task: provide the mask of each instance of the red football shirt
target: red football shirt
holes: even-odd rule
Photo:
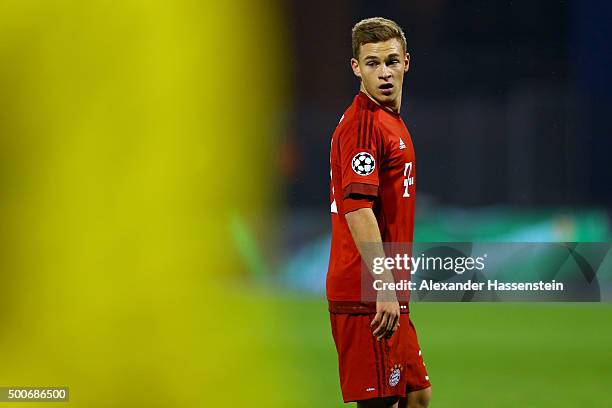
[[[330,311],[341,313],[356,313],[371,312],[374,305],[362,299],[361,274],[361,257],[355,244],[345,218],[346,213],[360,208],[371,207],[377,219],[383,243],[411,243],[413,238],[416,185],[415,155],[410,135],[401,117],[377,105],[364,93],[360,91],[342,117],[332,136],[330,158],[331,176],[330,191],[332,226],[331,252],[326,285]]]

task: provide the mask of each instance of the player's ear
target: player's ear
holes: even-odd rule
[[[408,53],[406,53],[404,58],[405,66],[404,71],[405,73],[408,72],[409,68],[410,58],[410,54]]]
[[[354,75],[360,78],[361,78],[361,75],[358,62],[357,59],[353,58],[351,58],[351,61],[350,61],[352,69],[354,73]]]

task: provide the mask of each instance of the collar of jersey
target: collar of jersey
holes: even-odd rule
[[[365,98],[365,100],[371,102],[375,107],[376,108],[391,115],[395,118],[399,118],[401,117],[399,113],[396,113],[387,109],[383,107],[377,103],[375,101],[362,91],[359,91],[358,97]]]

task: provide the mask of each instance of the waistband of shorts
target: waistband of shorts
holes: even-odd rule
[[[328,300],[328,309],[330,313],[339,314],[376,314],[376,302],[334,300]],[[400,314],[409,314],[409,302],[400,302]]]

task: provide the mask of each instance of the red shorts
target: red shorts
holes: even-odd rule
[[[403,397],[408,393],[430,387],[429,378],[422,358],[415,328],[409,318],[409,314],[400,314],[400,326],[390,339],[378,341],[372,334],[370,324],[375,315],[367,314],[337,314],[331,313],[330,316],[333,336],[338,354],[340,381],[344,402],[360,401],[375,398],[394,396]]]

